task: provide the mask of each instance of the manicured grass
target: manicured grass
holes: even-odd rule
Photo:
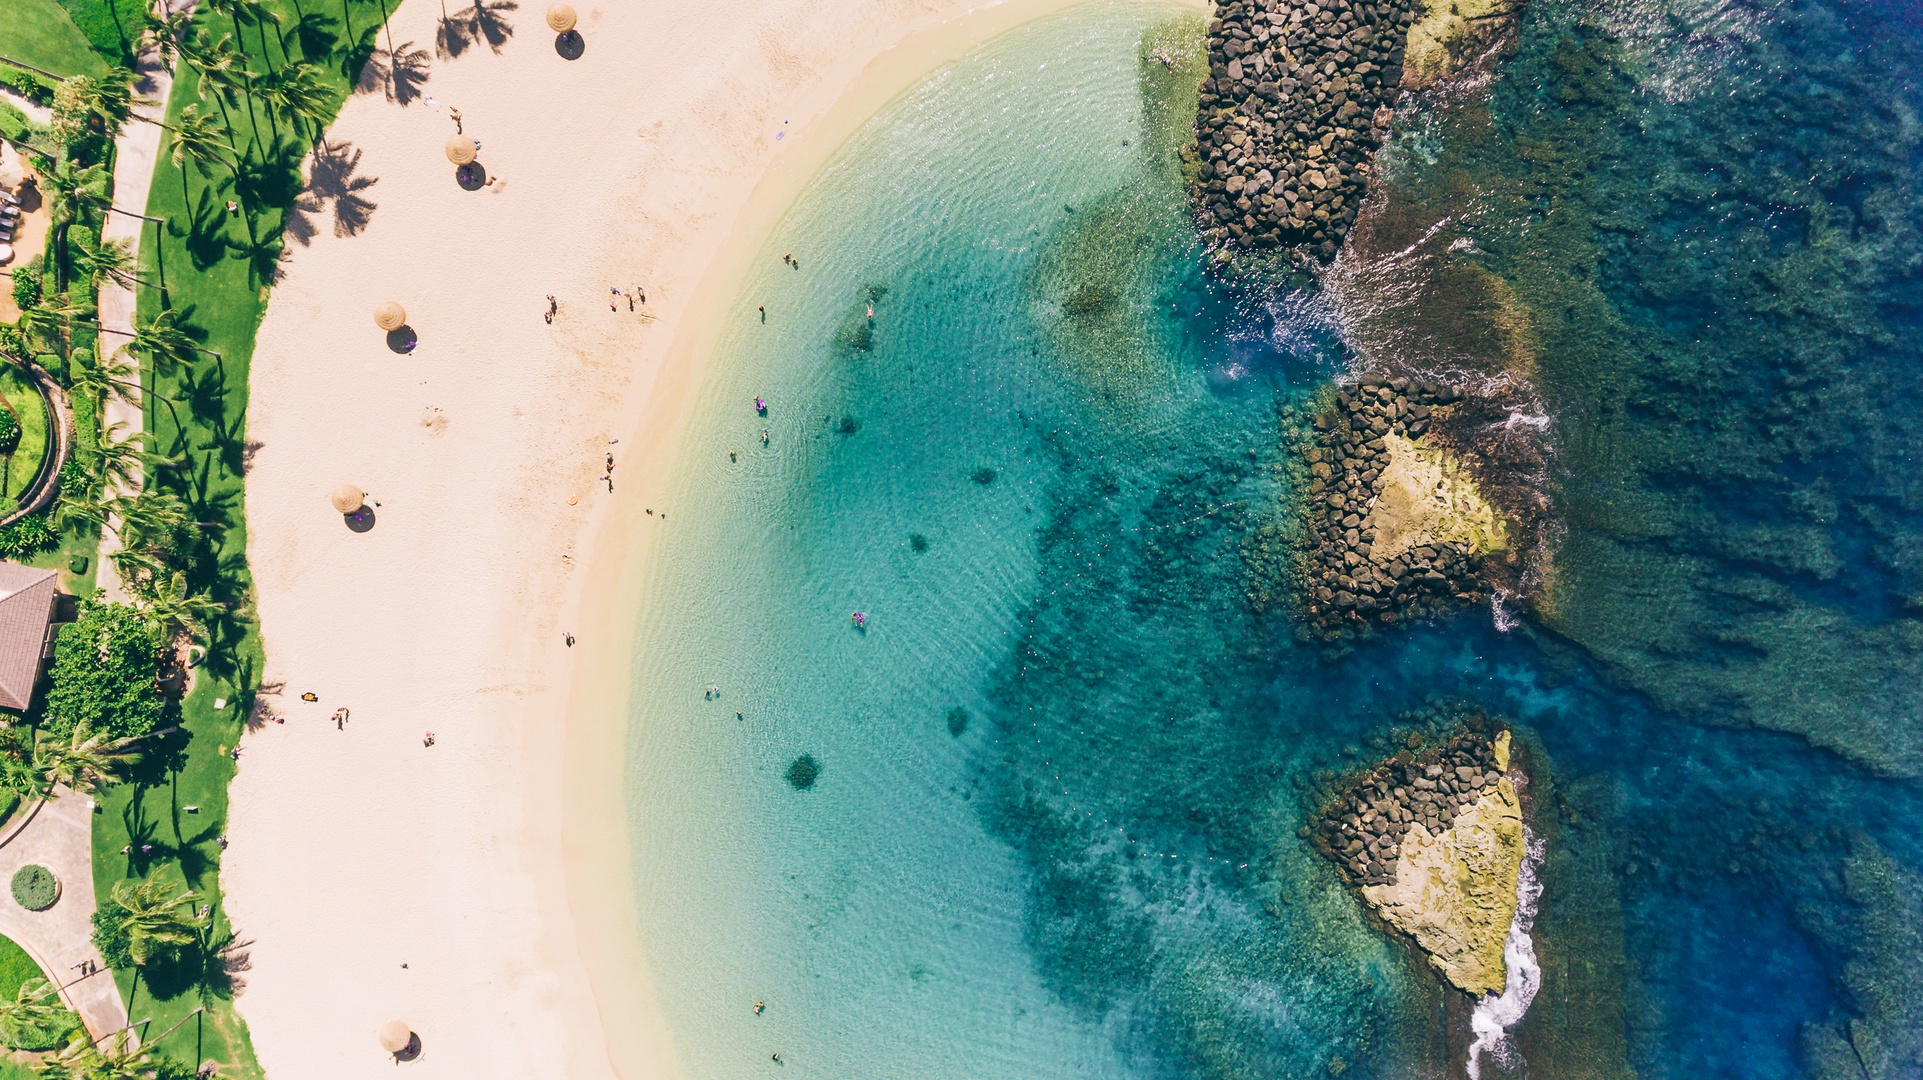
[[[203,101],[202,113],[235,124],[230,141],[243,155],[240,184],[222,167],[206,178],[188,165],[185,176],[162,157],[146,213],[167,218],[166,227],[146,230],[141,245],[142,277],[164,284],[165,293],[141,289],[138,318],[146,322],[166,307],[215,356],[203,355],[193,365],[158,373],[148,370],[147,424],[159,452],[179,462],[149,479],[186,499],[196,520],[213,523],[189,569],[190,588],[228,605],[228,614],[210,622],[208,653],[182,706],[181,732],[166,738],[137,780],[107,790],[93,832],[96,896],[106,897],[114,882],[175,860],[190,884],[214,907],[214,944],[233,940],[219,893],[218,871],[235,747],[258,685],[263,650],[250,614],[251,581],[246,564],[243,467],[249,365],[289,209],[299,190],[306,137],[245,103],[222,110],[215,101]],[[192,972],[114,972],[134,1020],[152,1019],[148,1032],[156,1035],[201,1005],[207,1011],[168,1037],[158,1048],[185,1062],[223,1062],[222,1077],[262,1077],[217,961]],[[349,0],[346,11],[361,47],[348,55],[340,22],[310,6],[307,35],[287,39],[297,60],[305,47],[344,100],[384,14],[379,1]],[[168,106],[170,122],[197,99],[194,78],[182,73]],[[284,27],[294,27],[298,13],[291,0],[270,0]],[[233,31],[229,22],[203,12],[196,17],[215,36]],[[271,57],[250,58],[257,72],[283,62],[278,42]],[[248,209],[246,215],[229,215],[223,206],[230,197]],[[258,44],[252,29],[239,44]]]
[[[0,935],[0,1000],[13,1001],[21,985],[31,979],[48,977],[23,948],[10,938]]]
[[[147,0],[59,0],[60,5],[70,17],[72,23],[100,55],[122,62],[132,54],[131,44],[137,39]],[[20,0],[4,0],[10,5]]]
[[[0,365],[0,398],[5,399],[3,407],[11,409],[19,422],[21,434],[13,451],[4,456],[4,468],[0,470],[0,507],[9,512],[35,479],[48,448],[49,423],[45,403],[29,379],[13,365]]]
[[[0,55],[44,70],[56,76],[95,75],[105,70],[107,64],[62,6],[54,0],[4,0],[0,5]],[[116,45],[114,55],[120,51]]]

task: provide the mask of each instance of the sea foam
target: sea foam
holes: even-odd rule
[[[1505,942],[1504,957],[1507,970],[1503,992],[1486,995],[1473,1011],[1471,1025],[1475,1037],[1469,1048],[1467,1066],[1471,1080],[1480,1080],[1480,1064],[1485,1053],[1500,1067],[1510,1072],[1521,1062],[1510,1032],[1523,1018],[1541,986],[1541,969],[1534,953],[1530,932],[1543,889],[1536,872],[1544,856],[1544,843],[1525,827],[1524,835],[1526,855],[1518,879],[1518,904]]]

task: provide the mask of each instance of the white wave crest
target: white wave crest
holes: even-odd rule
[[[1468,1050],[1467,1071],[1472,1080],[1480,1080],[1480,1063],[1484,1054],[1506,1071],[1514,1071],[1520,1056],[1509,1033],[1522,1019],[1541,986],[1541,970],[1534,953],[1530,932],[1543,889],[1535,874],[1544,856],[1544,843],[1524,827],[1525,858],[1519,872],[1517,907],[1505,941],[1504,956],[1507,973],[1502,993],[1485,995],[1472,1012],[1471,1027],[1475,1037]]]

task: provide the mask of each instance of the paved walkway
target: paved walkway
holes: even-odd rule
[[[145,213],[165,130],[158,124],[130,118],[116,140],[116,156],[113,177],[114,205],[136,213]],[[110,281],[102,285],[98,298],[98,320],[110,333],[104,335],[103,348],[116,348],[133,329],[138,298],[132,288]],[[158,121],[164,117],[172,78],[150,48],[136,62],[135,95],[154,103],[134,109],[135,115]],[[109,394],[104,411],[104,430],[111,431],[119,424],[118,438],[127,438],[146,429],[142,405]],[[109,212],[103,227],[102,240],[125,240],[139,253],[154,224],[125,214]],[[108,557],[119,545],[110,527],[103,537],[99,551],[97,581],[107,600],[124,601],[127,596]],[[139,490],[142,481],[137,468],[124,490]],[[189,2],[168,4],[170,10],[189,10],[193,5]]]
[[[0,839],[0,880],[10,883],[15,872],[24,865],[37,864],[49,868],[60,883],[60,897],[48,911],[29,912],[14,901],[10,889],[0,896],[0,931],[23,947],[53,980],[65,985],[60,997],[81,1016],[90,1034],[97,1038],[126,1026],[128,1014],[111,974],[91,943],[91,919],[95,909],[91,841],[94,799],[62,788],[36,809],[22,809],[32,817],[21,827],[17,816]]]

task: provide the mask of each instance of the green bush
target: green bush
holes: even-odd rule
[[[161,632],[134,607],[115,603],[87,603],[77,621],[64,629],[57,640],[43,724],[48,732],[64,739],[82,719],[92,723],[94,730],[121,738],[142,736],[158,727],[169,706],[156,687],[159,657],[166,643]]]
[[[58,533],[44,514],[33,513],[0,528],[0,557],[13,558],[24,558],[52,548],[59,542]]]
[[[91,942],[109,967],[118,970],[132,970],[133,964],[127,932],[120,924],[126,914],[125,909],[106,896],[91,917],[93,928]]]
[[[93,477],[87,468],[76,458],[70,458],[61,467],[59,475],[59,492],[63,498],[84,499],[92,497]]]
[[[16,358],[25,358],[28,354],[24,337],[17,326],[13,324],[0,323],[0,353]]]
[[[0,407],[0,454],[9,454],[17,447],[22,431],[18,418],[11,409]]]
[[[37,304],[42,297],[42,285],[38,258],[29,260],[15,271],[12,277],[12,297],[17,307],[24,310]]]
[[[60,884],[52,872],[45,867],[37,864],[28,864],[20,868],[14,875],[11,881],[12,896],[20,906],[30,911],[43,911],[51,907],[59,898]]]
[[[42,77],[33,73],[10,65],[0,64],[0,85],[8,86],[27,99],[42,106],[50,106],[52,102],[52,87],[46,83]]]

